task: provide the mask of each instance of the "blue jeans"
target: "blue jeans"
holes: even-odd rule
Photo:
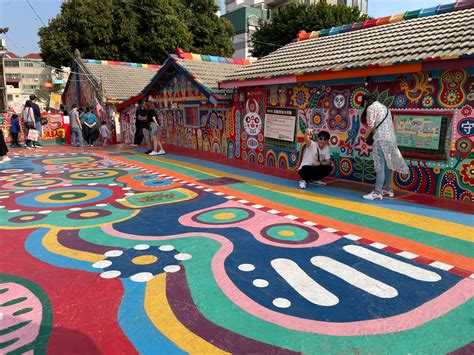
[[[380,162],[381,170],[377,172],[376,173],[375,191],[380,192],[383,188],[384,187],[389,188],[391,184],[392,180],[392,170],[388,167],[382,148],[379,143],[380,142],[374,142],[377,146],[378,155]]]
[[[78,145],[82,146],[83,144],[82,130],[78,127],[72,127],[71,130],[71,135],[72,145],[74,146],[78,146]]]

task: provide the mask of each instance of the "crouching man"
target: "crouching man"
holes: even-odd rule
[[[299,182],[299,186],[301,189],[305,189],[308,183],[320,186],[324,186],[327,184],[320,180],[329,175],[332,170],[332,163],[330,155],[329,144],[330,134],[326,131],[320,131],[317,135],[317,143],[312,140],[313,134],[313,129],[308,128],[305,133],[304,140],[305,138],[306,147],[298,172],[301,178]]]

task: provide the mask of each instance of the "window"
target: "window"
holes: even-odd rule
[[[19,79],[21,78],[21,74],[19,73],[5,73],[5,77],[8,79]]]
[[[27,67],[31,68],[35,66],[34,65],[32,62],[24,62],[23,65],[23,67]]]
[[[7,67],[20,67],[19,62],[17,61],[11,61],[5,60],[4,64],[6,68]]]
[[[184,118],[184,122],[185,126],[192,127],[199,127],[200,124],[199,119],[199,106],[195,105],[197,106],[186,106],[183,108]]]

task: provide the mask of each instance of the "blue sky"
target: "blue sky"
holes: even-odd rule
[[[38,30],[42,25],[41,21],[36,15],[28,4],[26,0],[0,0],[0,27],[9,27],[9,32],[5,35],[0,36],[6,40],[8,50],[21,56],[34,52],[38,54],[39,50],[38,42],[39,38],[37,35]],[[375,18],[400,13],[406,11],[435,6],[439,4],[453,3],[456,0],[369,0],[369,15]],[[46,23],[60,12],[60,7],[63,0],[28,0],[41,19]]]

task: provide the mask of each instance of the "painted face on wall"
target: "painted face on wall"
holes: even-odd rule
[[[262,120],[259,114],[259,110],[258,103],[256,99],[248,99],[246,106],[246,113],[243,122],[243,126],[247,134],[253,136],[257,135],[261,132],[262,128]]]
[[[341,94],[337,94],[334,98],[333,103],[335,108],[340,109],[344,107],[345,105],[345,97]]]

